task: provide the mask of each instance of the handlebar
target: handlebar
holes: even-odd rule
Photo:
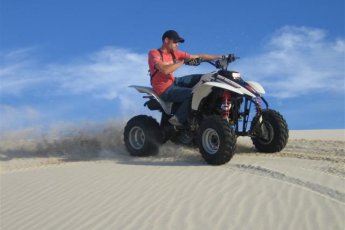
[[[200,58],[194,59],[189,59],[185,61],[186,66],[187,65],[190,65],[197,66],[201,64],[199,63],[206,62],[218,69],[226,70],[229,64],[240,58],[241,57],[237,57],[233,54],[228,54],[230,55],[223,55],[222,59],[216,60],[217,61],[204,60]]]

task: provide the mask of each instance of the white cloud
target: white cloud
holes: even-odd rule
[[[119,49],[111,47],[107,47],[97,52],[96,52],[85,57],[81,57],[76,60],[61,64],[51,63],[53,64],[46,64],[42,63],[39,65],[31,61],[24,60],[21,58],[12,58],[0,66],[1,92],[4,94],[19,94],[27,89],[38,88],[46,84],[53,84],[52,93],[56,93],[61,92],[71,94],[82,94],[86,93],[98,97],[109,99],[117,98],[124,91],[128,89],[127,86],[131,84],[148,84],[147,67],[147,58],[146,54],[139,54],[123,49]],[[13,51],[9,54],[5,54],[6,58],[8,56],[14,57],[16,53],[22,53],[25,51]]]
[[[141,54],[133,52],[129,50],[112,47],[106,47],[97,52],[71,60],[67,60],[63,63],[43,63],[39,60],[35,59],[35,55],[31,55],[33,51],[32,49],[23,49],[0,54],[0,60],[4,60],[0,64],[0,94],[7,97],[16,96],[17,100],[22,98],[30,104],[33,96],[37,98],[41,96],[58,98],[63,95],[65,102],[60,105],[73,103],[73,97],[77,95],[85,96],[89,101],[92,97],[100,99],[111,100],[116,99],[120,104],[118,111],[124,117],[144,110],[142,96],[133,89],[128,87],[130,85],[145,85],[149,86],[149,77],[147,74],[147,54]],[[9,115],[1,116],[2,125],[0,129],[4,129],[11,124],[15,127],[19,124],[29,123],[34,126],[36,122],[31,122],[23,116],[19,117],[17,122]],[[9,107],[2,106],[2,110],[6,110],[7,115],[11,113]],[[14,115],[16,109],[14,106],[12,112]],[[40,105],[40,109],[44,109],[44,105]],[[50,111],[40,111],[43,113]],[[16,108],[22,110],[25,108]]]
[[[39,120],[42,116],[40,112],[29,106],[22,106],[16,107],[8,105],[2,104],[0,104],[0,131],[14,128],[19,127],[27,126],[28,124],[32,124],[39,121]]]
[[[90,55],[79,63],[73,63],[62,65],[50,65],[48,71],[54,72],[55,78],[61,78],[60,84],[61,90],[66,90],[71,93],[81,94],[86,93],[90,93],[97,97],[101,97],[107,99],[112,99],[117,98],[126,91],[128,90],[128,85],[133,84],[148,84],[149,77],[146,75],[147,71],[147,58],[146,54],[137,54],[127,50],[108,47],[96,53]]]
[[[287,26],[280,29],[272,36],[265,48],[265,51],[255,56],[241,59],[237,66],[244,74],[247,79],[254,79],[262,83],[267,90],[268,95],[280,98],[298,97],[307,94],[311,94],[317,91],[336,93],[344,93],[344,85],[345,69],[344,65],[345,51],[345,42],[342,38],[334,41],[328,41],[326,35],[326,31],[312,28]]]
[[[64,63],[39,63],[39,60],[35,60],[35,56],[30,56],[32,49],[24,49],[3,54],[0,59],[4,60],[0,65],[0,89],[1,95],[23,97],[30,97],[34,93],[47,96],[59,96],[61,95],[73,98],[74,95],[84,95],[89,98],[92,97],[108,100],[116,99],[120,102],[121,108],[119,108],[121,114],[129,114],[139,110],[135,101],[140,101],[142,106],[141,96],[134,89],[127,87],[130,85],[149,85],[149,77],[147,73],[148,68],[147,63],[147,54],[141,54],[133,52],[129,50],[112,47],[106,47],[97,52],[68,61]]]

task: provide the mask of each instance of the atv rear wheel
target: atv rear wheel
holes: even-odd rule
[[[219,165],[224,164],[230,161],[234,154],[236,146],[236,136],[234,130],[230,127],[228,122],[219,116],[213,115],[204,119],[199,129],[197,139],[200,153],[207,163],[213,165]]]
[[[155,119],[151,117],[144,115],[140,115],[134,117],[127,122],[124,132],[124,139],[125,145],[127,149],[132,156],[145,156],[156,155],[159,150],[159,146],[161,142],[160,129],[159,125]]]
[[[278,112],[274,110],[262,110],[262,122],[260,122],[258,118],[254,119],[252,123],[253,130],[255,136],[251,138],[256,149],[260,152],[272,153],[281,151],[286,145],[288,140],[289,134],[288,126],[285,120],[282,115]]]

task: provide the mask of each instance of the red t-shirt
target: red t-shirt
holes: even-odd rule
[[[154,76],[151,83],[154,91],[156,94],[160,95],[168,88],[172,85],[175,79],[175,78],[172,73],[167,75],[159,71],[154,75]],[[157,49],[154,49],[149,51],[148,57],[148,61],[150,72],[152,74],[156,72],[155,65],[158,63],[162,63],[166,65],[171,64],[173,64],[173,58],[171,54],[172,53],[162,51],[162,57]],[[183,60],[190,58],[190,54],[183,52],[184,51],[175,50],[174,53],[176,60],[180,61]],[[163,56],[163,61],[162,59]]]

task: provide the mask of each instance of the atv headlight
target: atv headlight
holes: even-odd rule
[[[234,79],[239,79],[241,77],[239,72],[234,72],[233,71],[232,76]]]

